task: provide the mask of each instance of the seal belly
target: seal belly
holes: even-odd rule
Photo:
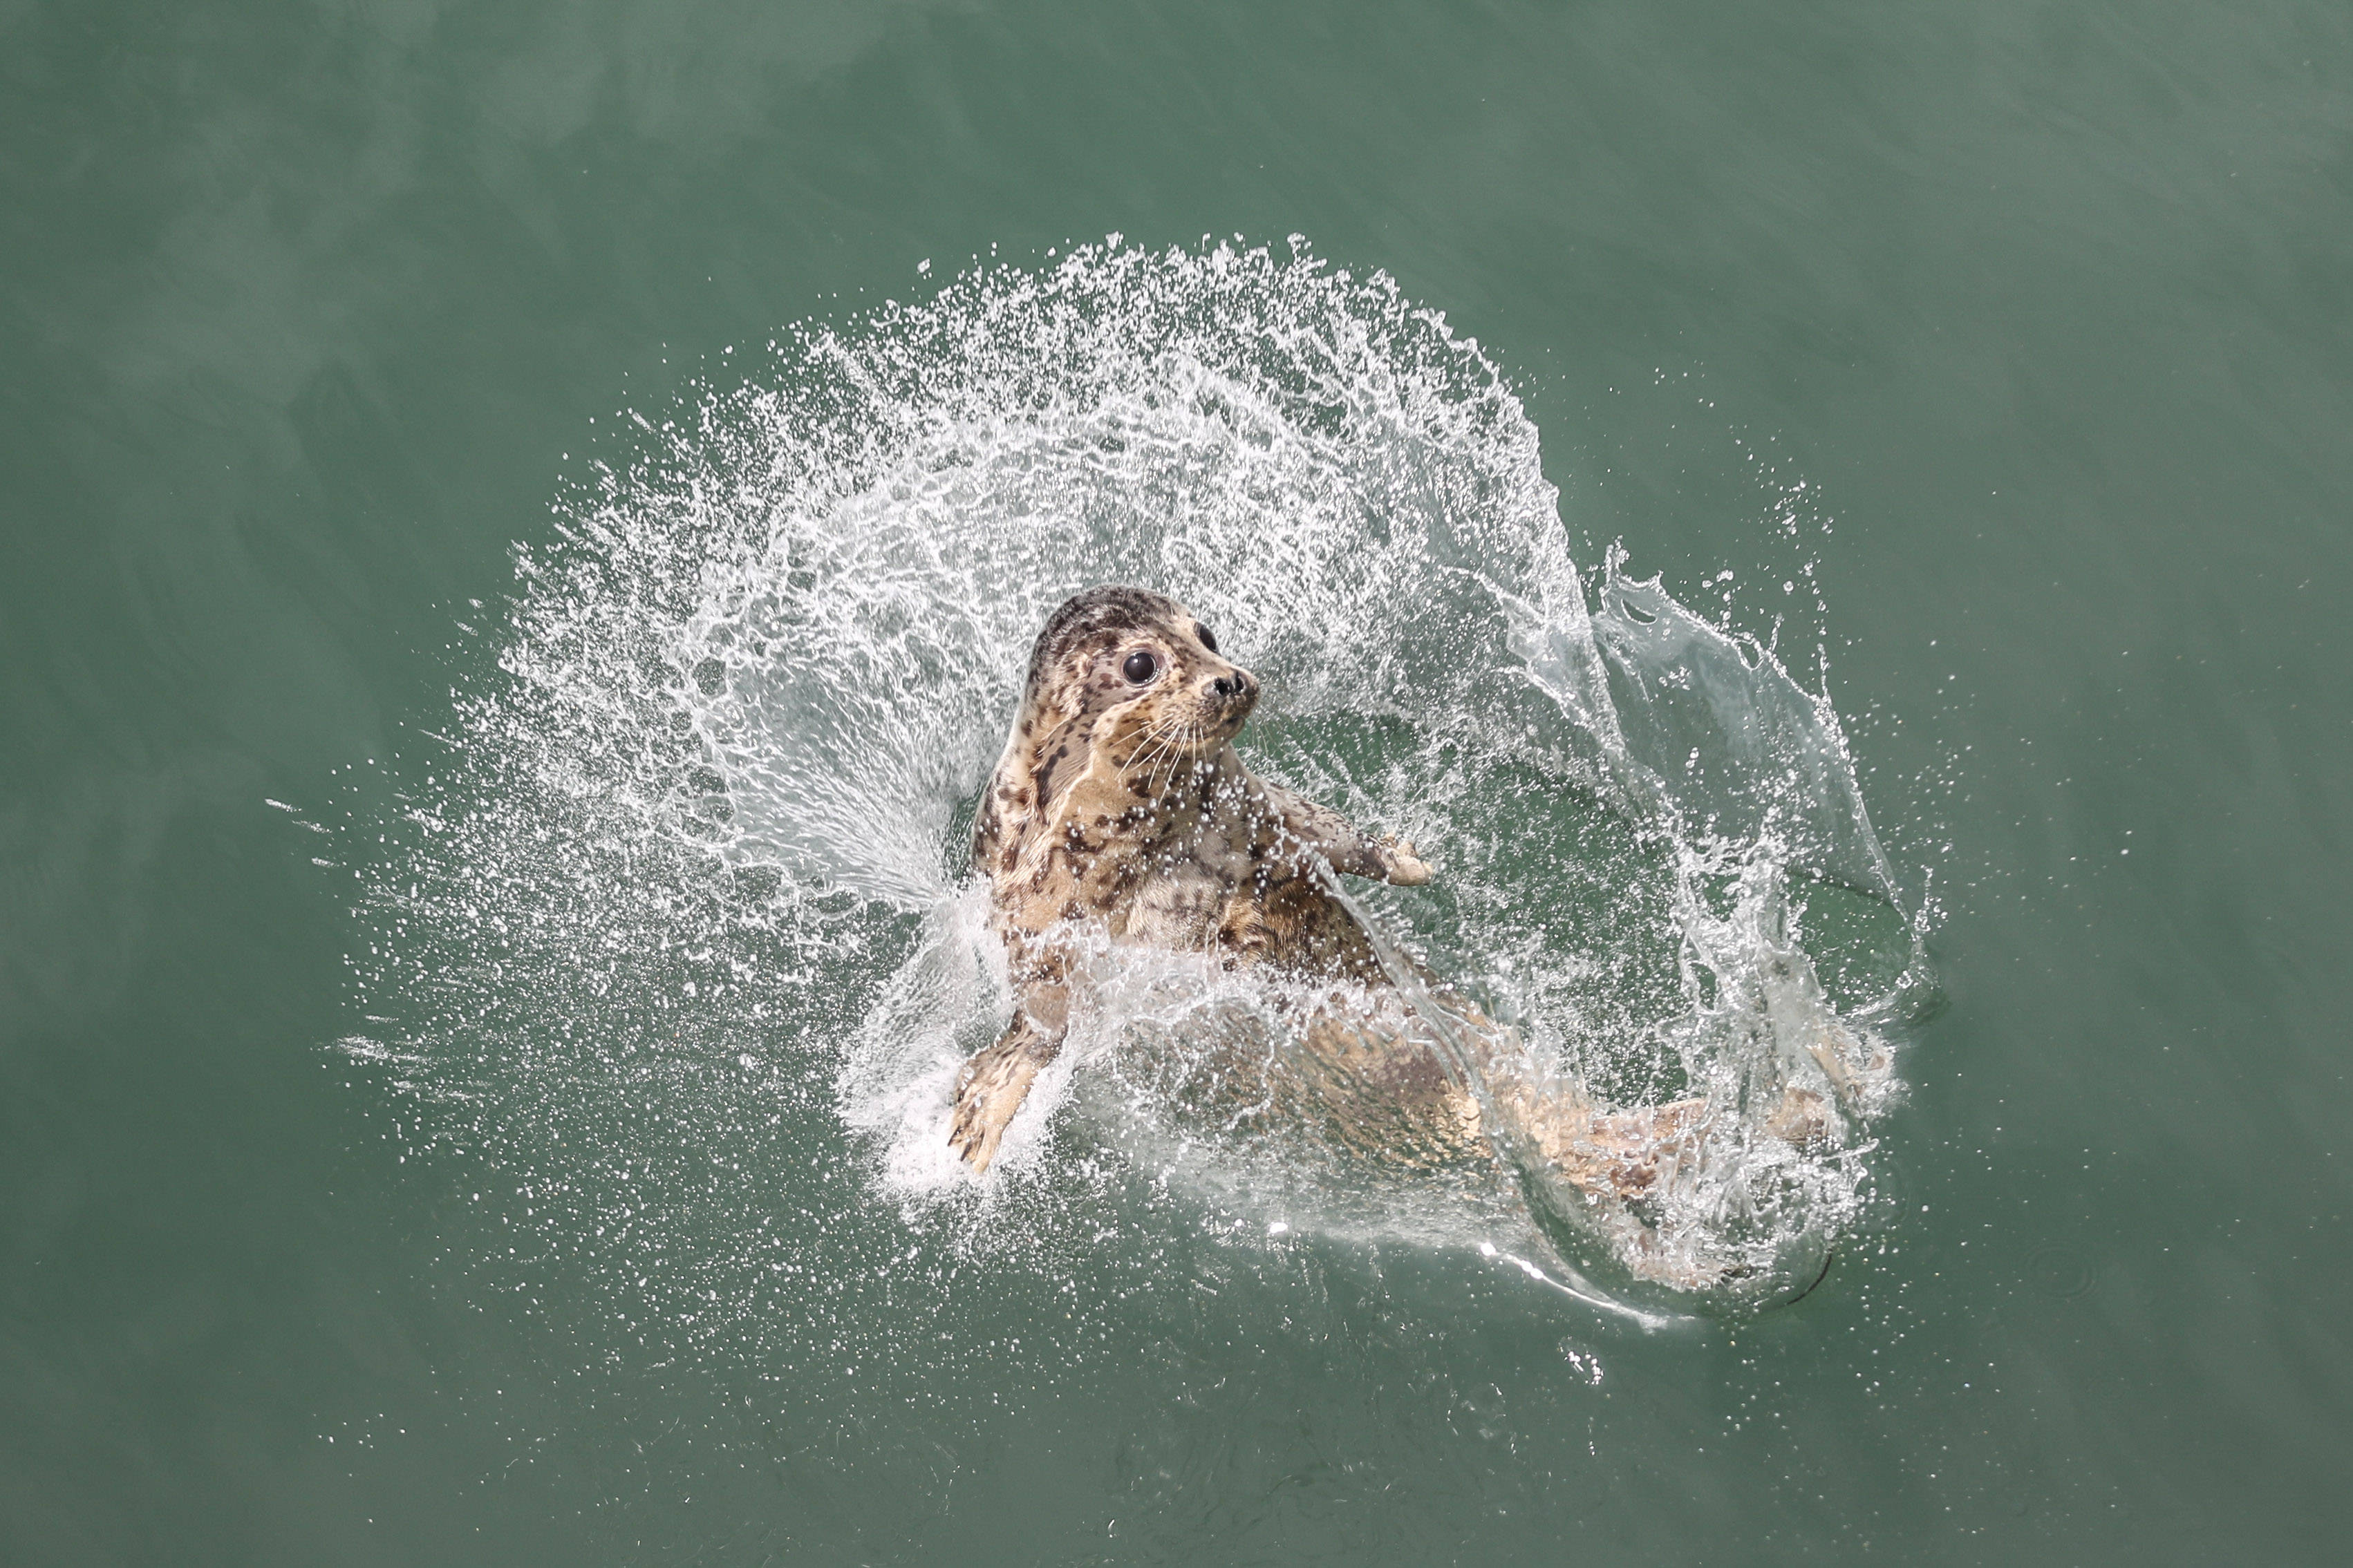
[[[1129,899],[1109,917],[1112,936],[1116,942],[1182,951],[1208,945],[1232,896],[1229,883],[1209,868],[1187,860],[1156,876],[1141,879]]]

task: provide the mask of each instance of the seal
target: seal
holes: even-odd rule
[[[987,1169],[1038,1074],[1056,1057],[1070,1025],[1082,953],[1103,943],[1209,952],[1229,968],[1252,966],[1324,988],[1300,1025],[1307,1072],[1271,1096],[1368,1153],[1422,1163],[1487,1156],[1485,1114],[1502,1114],[1521,1143],[1580,1190],[1628,1199],[1649,1190],[1662,1162],[1703,1135],[1703,1100],[1602,1113],[1573,1085],[1533,1078],[1516,1032],[1494,1023],[1408,958],[1408,982],[1447,1016],[1440,1027],[1472,1054],[1487,1091],[1486,1111],[1398,984],[1400,978],[1337,889],[1333,873],[1414,887],[1432,877],[1411,842],[1363,832],[1335,812],[1250,773],[1232,744],[1261,694],[1257,678],[1222,655],[1212,629],[1183,605],[1149,590],[1108,584],[1081,592],[1056,609],[1035,642],[1019,709],[976,819],[972,865],[991,882],[991,924],[1006,947],[1016,1007],[1000,1038],[972,1056],[957,1078],[949,1142],[976,1173]],[[1826,1130],[1826,1108],[1807,1095],[1776,1116],[1777,1131],[1802,1142]]]

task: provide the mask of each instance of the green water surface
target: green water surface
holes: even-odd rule
[[[0,5],[0,1563],[2335,1563],[2353,1553],[2353,1145],[2348,1142],[2353,789],[2353,8],[2313,0],[1885,0],[1786,4],[866,4],[852,0],[311,0]],[[1732,569],[1736,624],[1827,650],[1871,806],[1900,867],[1934,868],[1945,1007],[1903,1061],[1912,1100],[1882,1125],[1878,1217],[1812,1298],[1746,1325],[1652,1334],[1434,1254],[1303,1243],[1290,1274],[1189,1252],[1065,1343],[1051,1292],[958,1271],[936,1368],[908,1335],[884,1366],[791,1366],[675,1348],[571,1303],[564,1263],[515,1289],[472,1209],[480,1166],[417,1152],[417,1104],[330,1049],[358,1028],[346,877],[271,799],[312,808],[488,665],[512,541],[545,542],[549,502],[613,407],[659,404],[722,347],[923,287],[991,248],[1024,263],[1113,230],[1154,247],[1237,235],[1386,270],[1488,348],[1521,387],[1582,559],[1623,538],[1634,569],[1708,606]],[[776,1154],[779,1184],[842,1180],[829,1147]],[[1803,537],[1785,535],[1776,498],[1804,481]]]

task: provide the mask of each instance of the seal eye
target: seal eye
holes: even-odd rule
[[[1151,652],[1139,650],[1128,656],[1122,668],[1124,675],[1131,683],[1141,685],[1150,681],[1157,671],[1158,662]]]
[[[1203,647],[1213,655],[1219,652],[1217,642],[1209,628],[1205,626],[1197,624],[1197,636]]]

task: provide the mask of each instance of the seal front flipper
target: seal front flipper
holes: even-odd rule
[[[1411,839],[1384,839],[1376,842],[1383,866],[1381,875],[1385,880],[1398,886],[1420,886],[1428,883],[1433,876],[1433,869],[1419,858]]]
[[[1257,780],[1285,836],[1304,847],[1320,851],[1337,871],[1406,886],[1419,886],[1431,880],[1431,868],[1419,858],[1411,841],[1373,837],[1355,826],[1337,812],[1306,799],[1278,784]]]
[[[994,1158],[1005,1131],[1020,1108],[1038,1073],[1054,1058],[1061,1043],[1062,1026],[1047,1026],[1038,1019],[1039,1010],[1060,1016],[1060,1005],[1035,1008],[1026,1003],[997,1041],[976,1053],[959,1073],[949,1142],[958,1155],[969,1163],[976,1174],[985,1172]]]

